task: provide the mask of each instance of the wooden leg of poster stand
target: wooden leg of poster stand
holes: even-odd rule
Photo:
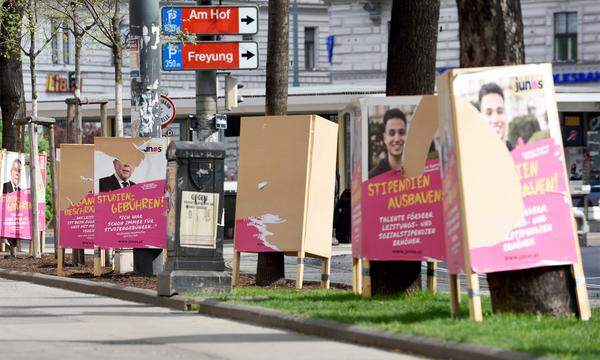
[[[325,289],[329,289],[330,287],[330,273],[331,259],[327,258],[322,260],[323,261],[322,266],[321,287]]]
[[[93,273],[94,277],[98,277],[102,275],[101,257],[100,252],[100,248],[98,247],[94,247],[93,268],[94,268]]]
[[[29,256],[34,256],[34,242],[33,240],[29,240]]]
[[[363,271],[363,263],[361,258],[357,258],[357,270],[356,277],[357,291],[357,295],[362,295],[363,291],[363,275],[362,277]]]
[[[65,253],[64,248],[60,247],[58,247],[57,250],[57,275],[60,276],[64,276],[64,255]]]
[[[296,280],[296,289],[302,289],[303,283],[304,262],[304,258],[305,256],[304,252],[299,252],[298,255],[297,259]]]
[[[235,250],[233,254],[232,265],[232,287],[237,287],[239,284],[239,280],[240,260],[240,256],[241,256],[240,252],[236,251]]]
[[[6,244],[4,243],[4,239],[1,239],[0,242],[1,240],[0,248],[0,252],[5,252],[6,250]]]
[[[437,291],[437,284],[436,269],[437,263],[435,262],[427,262],[427,289],[430,293],[435,294]]]
[[[22,241],[20,240],[15,240],[17,248],[18,253],[23,251],[22,245]]]
[[[479,279],[477,274],[468,269],[466,274],[468,295],[469,299],[469,308],[470,316],[471,320],[478,322],[482,322],[483,319],[480,292]]]
[[[581,320],[585,321],[589,320],[591,316],[591,312],[589,300],[586,285],[584,272],[583,272],[580,254],[579,255],[579,261],[575,264],[572,265],[572,270],[575,280],[575,289],[576,293],[579,316]]]
[[[101,267],[104,267],[106,262],[106,251],[105,249],[101,249],[100,254],[100,261]]]
[[[451,314],[452,318],[457,318],[459,314],[460,300],[461,296],[460,291],[460,286],[458,276],[457,274],[449,274],[449,279],[448,277],[450,291],[451,303]]]
[[[362,293],[364,297],[370,298],[372,295],[371,281],[370,272],[370,262],[368,259],[364,258],[362,260]]]

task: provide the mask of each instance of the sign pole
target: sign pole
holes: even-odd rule
[[[131,76],[131,125],[133,137],[152,137],[157,138],[162,136],[160,117],[160,93],[159,88],[160,66],[160,48],[159,44],[160,22],[160,9],[158,0],[130,0],[129,5],[130,27],[130,44],[138,50],[139,61],[132,67]],[[134,272],[149,275],[158,275],[163,269],[163,249],[134,249]]]
[[[211,125],[212,118],[217,112],[217,78],[216,71],[196,71],[196,97],[197,135],[200,142],[205,141],[215,131]],[[216,36],[198,36],[198,40],[203,41],[214,41]],[[197,0],[197,5],[212,5],[212,0]]]

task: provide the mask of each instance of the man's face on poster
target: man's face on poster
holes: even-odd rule
[[[13,184],[18,185],[19,185],[20,181],[21,169],[21,164],[19,160],[15,160],[12,164],[10,172],[11,180]]]
[[[384,143],[386,147],[388,155],[396,157],[400,157],[403,153],[403,149],[406,139],[406,125],[403,119],[399,118],[389,118],[385,126],[384,137]]]
[[[502,140],[506,141],[507,133],[507,120],[504,105],[504,99],[500,94],[494,93],[488,93],[481,98],[480,109],[484,118]]]
[[[133,166],[124,163],[117,159],[116,158],[113,162],[115,172],[119,178],[123,181],[128,181],[132,174],[134,170]]]

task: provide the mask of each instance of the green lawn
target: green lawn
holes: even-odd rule
[[[333,290],[272,290],[248,287],[236,289],[231,295],[212,295],[212,297],[228,302],[265,307],[312,317],[400,332],[492,346],[499,348],[510,349],[566,359],[600,359],[600,309],[594,309],[591,320],[583,323],[575,318],[564,318],[554,319],[547,316],[503,314],[497,315],[491,314],[489,298],[483,297],[484,313],[484,323],[474,323],[468,319],[468,308],[466,298],[462,302],[460,320],[450,319],[450,303],[448,294],[434,295],[423,293],[407,296],[390,296],[367,299],[353,295],[351,291]],[[203,293],[187,293],[186,296],[207,296]]]

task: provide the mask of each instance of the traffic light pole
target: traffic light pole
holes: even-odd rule
[[[138,53],[137,68],[132,68],[131,85],[131,119],[132,137],[161,137],[162,133],[159,115],[160,107],[160,93],[159,89],[160,69],[160,8],[158,0],[130,0],[129,5],[130,27],[130,44]],[[163,249],[134,249],[134,272],[149,275],[158,275],[163,269]]]

